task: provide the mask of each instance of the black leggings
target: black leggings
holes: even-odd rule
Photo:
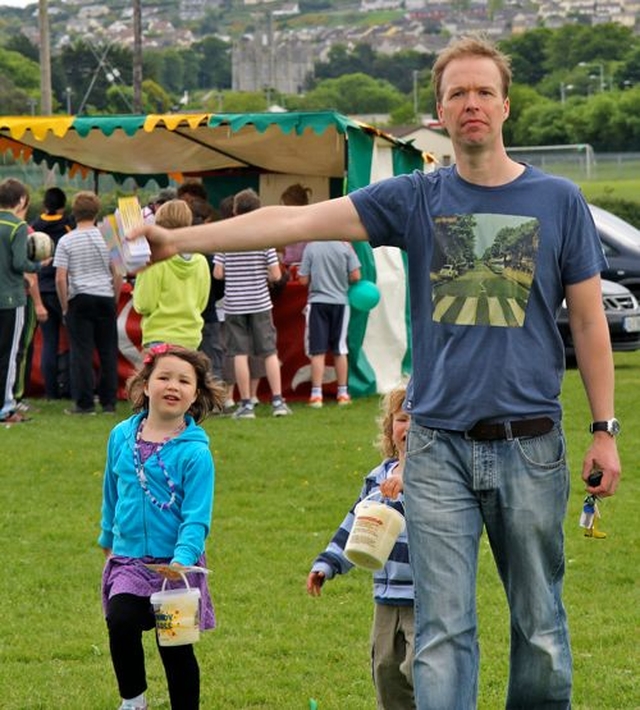
[[[154,628],[155,621],[149,599],[129,594],[120,594],[112,597],[108,603],[106,618],[111,656],[121,697],[127,699],[135,697],[145,691],[147,687],[142,632]],[[192,644],[183,646],[158,646],[162,662],[165,670],[172,710],[197,710],[199,706],[200,685],[199,668]]]

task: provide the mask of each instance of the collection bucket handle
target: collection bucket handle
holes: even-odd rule
[[[375,497],[379,497],[383,503],[385,501],[391,500],[391,499],[381,493],[380,490],[374,490],[374,491],[370,493],[366,496],[362,498],[359,504],[364,502]]]
[[[187,578],[185,573],[180,571],[176,570],[181,577],[184,583],[187,590],[191,589]],[[164,591],[166,590],[166,586],[169,579],[168,577],[164,577],[161,589]]]

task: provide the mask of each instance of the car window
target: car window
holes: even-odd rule
[[[614,257],[619,256],[620,252],[612,245],[606,242],[606,237],[603,237],[602,232],[598,232],[602,243],[603,251],[606,257]]]
[[[624,220],[615,215],[600,208],[590,205],[590,208],[601,240],[611,246],[611,241],[640,249],[640,230]]]

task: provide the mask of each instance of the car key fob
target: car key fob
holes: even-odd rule
[[[600,483],[603,475],[602,471],[595,470],[591,472],[587,478],[587,482],[588,486],[593,488],[597,487]]]

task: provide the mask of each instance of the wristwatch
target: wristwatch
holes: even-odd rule
[[[610,436],[614,437],[618,435],[621,429],[619,421],[615,418],[612,419],[592,422],[589,428],[590,434],[599,431],[607,432]]]

